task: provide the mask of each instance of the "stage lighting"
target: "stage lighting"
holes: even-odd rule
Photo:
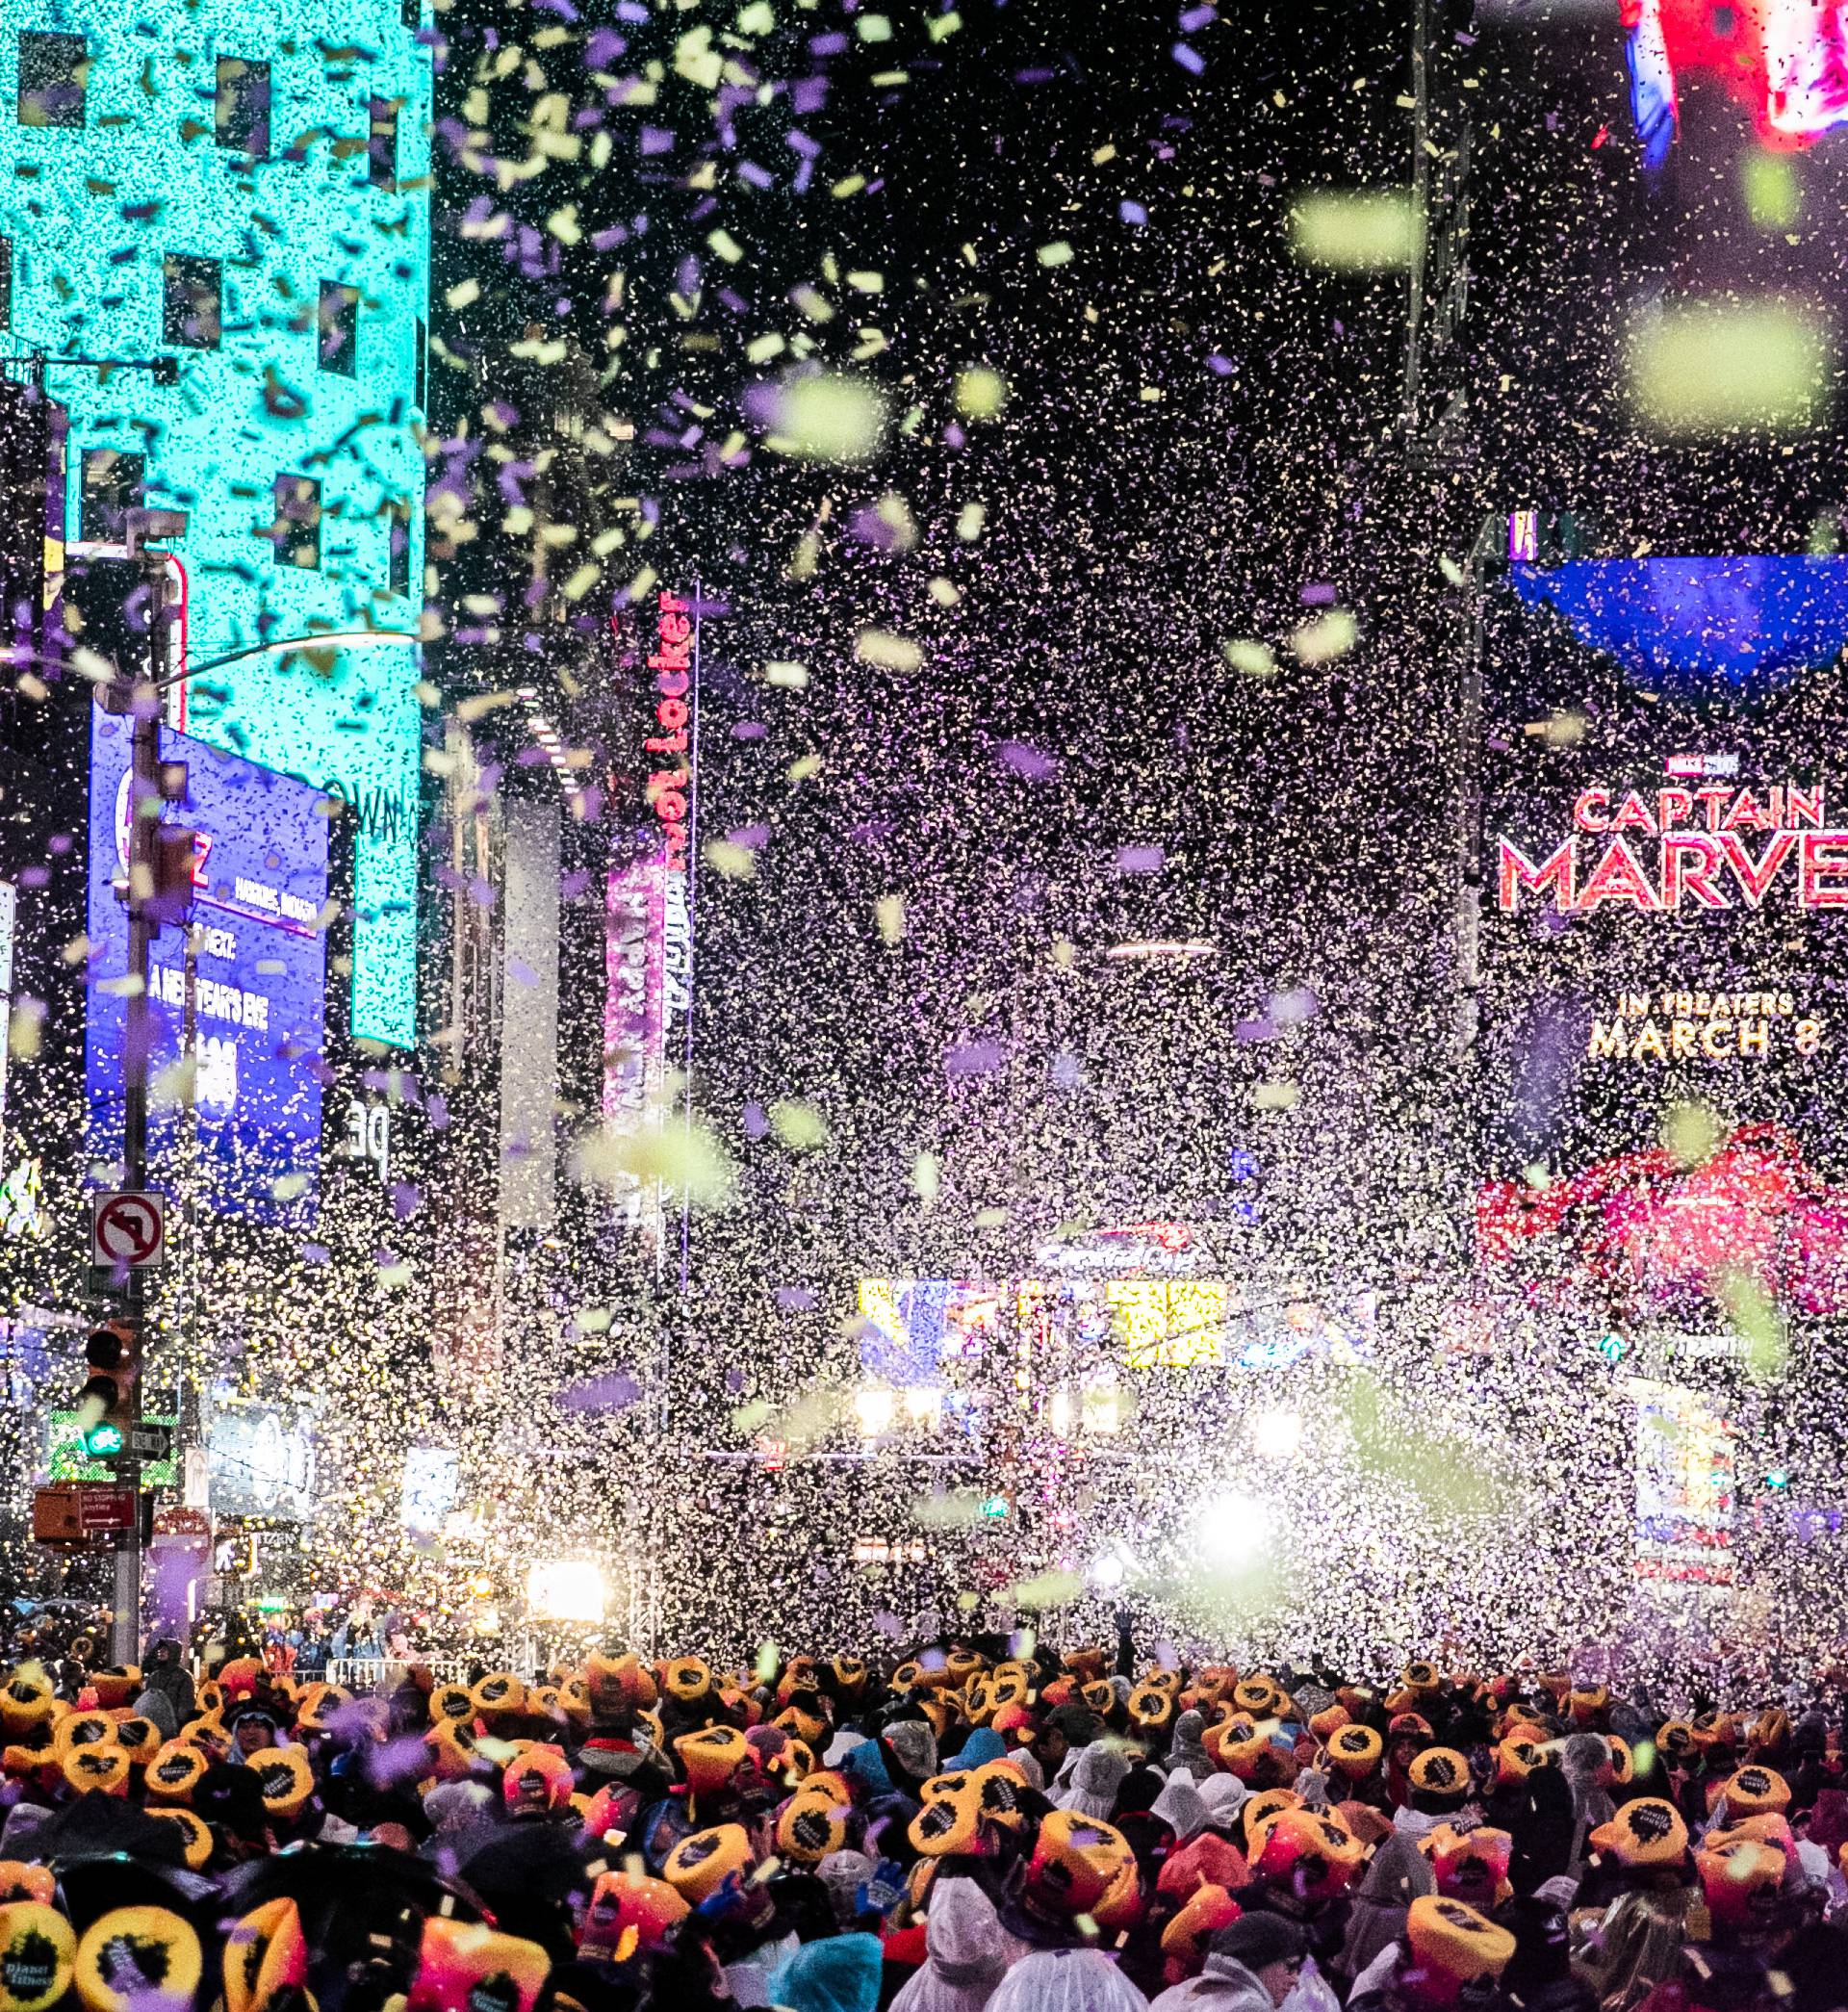
[[[1250,1436],[1255,1451],[1261,1456],[1273,1458],[1291,1458],[1299,1451],[1303,1428],[1300,1414],[1284,1407],[1268,1407],[1255,1412],[1251,1422]]]
[[[1274,1509],[1268,1502],[1233,1489],[1208,1499],[1201,1506],[1195,1521],[1195,1536],[1200,1556],[1211,1562],[1235,1562],[1263,1548],[1273,1535],[1276,1521]]]
[[[894,1396],[891,1390],[877,1386],[862,1386],[854,1393],[854,1407],[860,1433],[867,1438],[876,1438],[888,1430],[892,1423],[894,1411]]]
[[[535,1561],[527,1569],[526,1591],[528,1608],[535,1618],[568,1622],[595,1623],[603,1620],[608,1597],[607,1585],[601,1567],[593,1561],[580,1560]]]

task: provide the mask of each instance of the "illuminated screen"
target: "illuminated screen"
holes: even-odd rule
[[[1712,1399],[1670,1384],[1637,1380],[1630,1385],[1635,1404],[1635,1571],[1638,1578],[1728,1585],[1733,1577],[1732,1552],[1735,1512],[1735,1435],[1720,1405]]]
[[[188,802],[175,814],[200,834],[192,912],[198,937],[190,984],[195,1037],[194,1122],[201,1199],[214,1210],[274,1224],[312,1225],[318,1205],[325,964],[321,913],[327,898],[328,822],[320,791],[163,729],[161,758],[187,765]],[[86,1018],[87,1144],[91,1160],[117,1165],[121,1159],[128,924],[116,886],[126,874],[131,722],[92,707],[87,925],[90,957]],[[187,932],[172,926],[160,931],[151,954],[154,1045],[150,1060],[149,1170],[158,1184],[179,1178],[180,1115],[174,1087],[161,1095],[160,1076],[179,1056],[188,1003]]]
[[[1221,1279],[1135,1275],[1122,1277],[1018,1280],[1003,1287],[946,1280],[860,1280],[861,1368],[893,1385],[940,1381],[944,1364],[972,1361],[993,1347],[1046,1360],[1116,1365],[1133,1374],[1209,1369],[1262,1370],[1284,1368],[1306,1359],[1356,1360],[1369,1352],[1373,1308],[1367,1297],[1342,1317],[1304,1301],[1247,1298]]]
[[[858,1286],[858,1309],[861,1322],[860,1359],[866,1374],[900,1387],[939,1382],[944,1365],[979,1358],[987,1342],[998,1332],[1005,1303],[1002,1289],[964,1281],[899,1279],[864,1279]]]
[[[1491,601],[1486,632],[1480,1028],[1486,1170],[1477,1221],[1486,1254],[1504,1258],[1539,1238],[1568,1238],[1607,1277],[1689,1314],[1710,1300],[1724,1268],[1751,1270],[1813,1312],[1848,1307],[1848,1197],[1842,1197],[1840,1070],[1848,1024],[1837,916],[1848,907],[1848,779],[1830,767],[1841,703],[1841,561],[1795,562],[1812,570],[1753,597],[1736,559],[1525,570]]]
[[[254,642],[366,628],[412,632],[422,610],[424,475],[421,440],[428,283],[431,57],[401,0],[214,0],[125,10],[114,0],[67,0],[53,21],[38,0],[0,0],[0,230],[12,246],[9,350],[47,353],[49,394],[69,412],[67,517],[71,538],[118,540],[124,503],[186,509],[189,661],[202,666]],[[416,1042],[416,893],[421,729],[416,648],[389,646],[251,658],[192,682],[182,725],[208,743],[346,796],[358,813],[352,1032],[403,1047]],[[15,117],[21,29],[85,39],[81,83],[29,77],[22,116]],[[71,354],[175,361],[176,382],[158,384],[151,373],[60,366]]]
[[[1636,0],[1626,12],[1628,62],[1633,116],[1650,165],[1659,165],[1676,138],[1682,95],[1695,76],[1714,79],[1749,117],[1759,141],[1770,147],[1807,146],[1848,122],[1848,58],[1838,8],[1810,0],[1735,0],[1733,5],[1715,5],[1712,0]]]

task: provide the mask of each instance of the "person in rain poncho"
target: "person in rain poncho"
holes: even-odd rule
[[[1008,1969],[1025,1953],[1024,1947],[1003,1930],[992,1899],[974,1879],[942,1877],[940,1871],[932,1888],[926,1923],[927,1964],[900,1989],[890,2012],[984,2012]]]
[[[984,2012],[1149,2012],[1148,2001],[1117,1970],[1108,1957],[1096,1949],[1061,1949],[1034,1953],[1013,1968],[988,2000]]]
[[[1214,1932],[1200,1975],[1169,1988],[1155,2000],[1150,2012],[1276,2012],[1293,1995],[1307,1953],[1307,1939],[1296,1925],[1278,1917],[1261,1914],[1245,1917]]]
[[[1078,1754],[1069,1786],[1054,1796],[1055,1805],[1093,1819],[1109,1819],[1115,1811],[1117,1793],[1129,1772],[1129,1760],[1120,1748],[1109,1740],[1093,1741]]]

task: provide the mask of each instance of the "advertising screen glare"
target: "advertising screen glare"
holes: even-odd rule
[[[321,916],[327,899],[328,818],[320,791],[164,729],[161,757],[187,764],[189,802],[174,813],[200,834],[194,871],[195,955],[189,974],[186,932],[170,926],[160,933],[153,951],[152,1002],[156,1035],[150,1067],[156,1078],[179,1057],[190,996],[195,1030],[195,1122],[200,1197],[207,1208],[262,1222],[303,1227],[313,1223],[318,1204],[325,948]],[[108,1165],[121,1155],[128,929],[116,884],[125,880],[131,722],[94,709],[91,735],[88,927],[90,956],[87,1002],[86,1072],[90,1158]],[[158,1084],[150,1111],[150,1167],[157,1184],[178,1179],[179,1106]]]

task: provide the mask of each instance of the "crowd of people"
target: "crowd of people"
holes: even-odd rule
[[[414,1666],[383,1693],[361,1695],[238,1655],[195,1664],[177,1640],[152,1642],[140,1668],[104,1665],[92,1640],[35,1642],[24,1630],[0,1692],[0,2012],[710,2012],[736,2004],[816,2012],[1825,2012],[1848,2002],[1848,1784],[1834,1693],[1675,1715],[1562,1670],[1482,1675],[1413,1661],[1392,1684],[1355,1684],[1327,1669],[1151,1666],[1128,1642],[1058,1654],[1026,1638],[941,1640],[886,1668],[850,1656],[776,1656],[730,1672],[690,1654],[652,1664],[615,1649],[538,1675],[486,1669],[470,1685],[436,1683]]]

